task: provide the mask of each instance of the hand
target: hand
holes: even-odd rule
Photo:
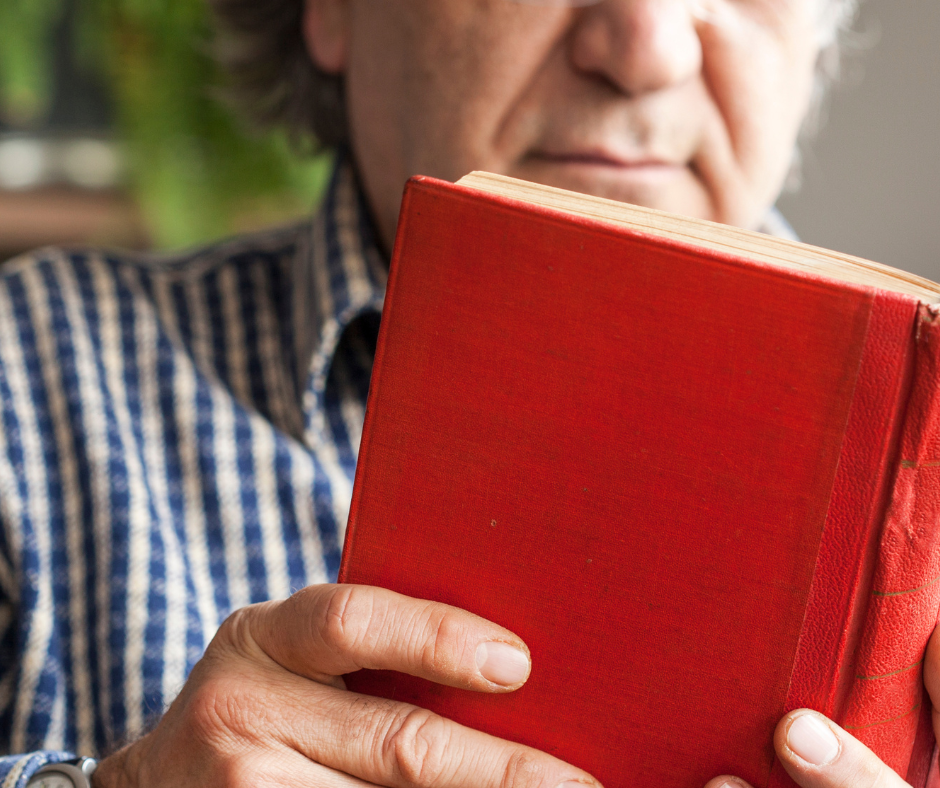
[[[867,747],[837,725],[816,712],[804,708],[787,714],[778,725],[775,733],[774,744],[780,762],[796,783],[803,788],[911,788],[906,782],[884,763]],[[731,777],[719,777],[707,783],[706,788],[750,788],[743,780]]]
[[[911,788],[900,776],[886,765],[868,748],[840,727],[816,712],[801,708],[787,714],[777,726],[774,739],[775,749],[782,765],[797,784],[803,788]],[[933,723],[935,736],[940,739],[940,633],[939,626],[933,633],[927,649],[924,668],[924,682],[933,705]],[[731,777],[719,777],[708,782],[705,788],[750,788],[743,780]]]
[[[526,681],[531,666],[526,646],[512,633],[464,611],[365,586],[313,586],[282,602],[271,602],[239,610],[225,621],[174,703],[152,733],[101,762],[94,778],[95,788],[222,787],[237,788],[310,785],[325,788],[366,788],[370,785],[410,788],[554,788],[568,782],[597,787],[590,775],[541,752],[480,733],[413,706],[354,694],[346,690],[341,675],[363,668],[397,670],[451,686],[491,693],[514,691]]]

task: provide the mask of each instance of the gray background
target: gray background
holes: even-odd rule
[[[940,0],[864,0],[857,27],[863,45],[861,53],[849,57],[843,86],[837,87],[829,103],[829,121],[804,154],[803,186],[799,193],[784,195],[778,204],[804,241],[883,262],[940,281]]]

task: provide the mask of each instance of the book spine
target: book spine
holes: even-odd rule
[[[871,748],[900,775],[923,785],[934,746],[922,677],[925,647],[936,623],[940,601],[940,308],[924,305],[919,310],[915,332],[915,354],[913,375],[894,473],[894,482],[887,508],[862,633],[855,660],[855,676],[849,690],[842,726]]]
[[[371,450],[373,416],[381,382],[388,321],[383,321],[378,336],[356,469],[353,491],[344,539],[344,547],[338,574],[338,583],[348,582],[353,544],[355,540],[362,492],[366,484],[365,478],[369,464],[366,460]],[[410,212],[408,208],[414,183],[419,182],[421,178],[412,178],[406,187],[403,197],[396,236],[396,241],[390,264],[385,300],[386,305],[393,303],[395,286],[398,278],[398,261],[406,234],[405,229]]]
[[[842,448],[817,557],[815,571],[787,698],[786,709],[811,708],[840,721],[855,677],[854,662],[867,611],[878,548],[893,483],[898,448],[911,387],[915,356],[914,333],[919,303],[910,298],[879,292],[872,296],[865,343],[856,378],[851,409],[845,427]],[[793,786],[788,779],[780,785]]]

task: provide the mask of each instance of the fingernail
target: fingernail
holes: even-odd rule
[[[591,788],[589,784],[584,782],[576,781],[565,781],[557,786],[556,788]]]
[[[791,723],[787,732],[787,743],[790,749],[806,762],[816,766],[822,766],[832,762],[839,753],[840,745],[839,741],[828,726],[812,714],[807,713],[796,717]]]
[[[521,683],[527,678],[530,665],[528,656],[517,648],[505,643],[495,641],[480,644],[476,651],[476,662],[481,675],[490,682],[503,686],[513,686]]]

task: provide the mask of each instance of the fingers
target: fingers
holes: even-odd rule
[[[544,753],[472,730],[417,707],[346,692],[333,678],[360,668],[394,669],[449,685],[489,691],[508,691],[523,684],[531,667],[525,645],[514,634],[467,612],[436,603],[412,599],[381,589],[357,586],[320,586],[308,588],[282,603],[268,603],[240,611],[228,619],[182,695],[183,740],[207,742],[213,750],[244,751],[246,742],[262,750],[285,746],[315,763],[370,784],[400,788],[552,788],[597,785],[590,775]],[[278,699],[275,705],[257,702],[259,698]]]
[[[779,760],[792,779],[802,788],[909,788],[911,787],[864,745],[837,725],[815,711],[800,709],[787,714],[778,725],[775,732],[774,743]],[[709,781],[704,788],[750,788],[746,782],[734,777],[722,776]]]
[[[848,733],[818,713],[801,708],[786,715],[776,728],[774,743],[780,762],[797,784],[804,788],[909,788],[908,784],[886,765],[868,748]]]
[[[530,658],[525,644],[511,632],[465,611],[442,604],[412,599],[383,589],[346,585],[323,585],[306,588],[285,601],[248,608],[231,619],[223,636],[249,649],[254,643],[272,660],[293,673],[320,681],[364,668],[396,670],[447,685],[490,692],[510,691],[524,684],[530,669]]]
[[[194,784],[204,788],[258,788],[262,786],[313,786],[317,788],[379,788],[370,783],[310,761],[295,752],[272,750],[256,756],[219,763],[206,773],[201,775],[198,782],[191,781],[192,775],[177,775],[177,779],[171,783],[174,787]]]
[[[549,755],[472,730],[413,706],[360,695],[307,678],[300,670],[286,670],[257,645],[261,643],[289,665],[295,648],[301,665],[309,671],[304,659],[339,660],[341,670],[351,658],[331,656],[334,635],[322,633],[323,605],[335,604],[329,588],[325,594],[312,594],[296,608],[310,613],[314,626],[293,615],[279,620],[279,605],[268,604],[233,615],[193,671],[184,688],[154,730],[104,765],[102,788],[123,788],[130,785],[162,785],[240,788],[244,786],[310,784],[330,788],[564,788],[597,786],[588,774]],[[448,661],[461,656],[465,639],[472,646],[504,634],[504,630],[449,608],[378,593],[366,598],[382,610],[363,617],[372,626],[400,626],[411,611],[411,626],[403,629],[413,644],[425,649],[425,639],[438,642],[437,652],[430,661],[439,675],[447,676]],[[422,665],[421,658],[396,652],[375,662],[359,658],[361,644],[343,642],[339,646],[354,655],[353,664]],[[463,627],[455,648],[439,631]],[[360,639],[370,643],[367,632]]]
[[[721,776],[709,781],[704,788],[752,788],[749,784],[738,778],[730,776]]]
[[[245,784],[254,787],[264,784],[283,786],[314,785],[318,788],[378,788],[375,785],[319,764],[312,763],[307,759],[295,753],[288,753],[277,764],[263,771],[263,781],[256,779]],[[226,782],[225,786],[231,787],[232,782]]]
[[[279,669],[272,663],[266,670],[254,670],[251,675],[239,672],[248,662],[243,660],[210,677],[200,677],[198,686],[185,689],[181,699],[186,708],[181,710],[182,729],[176,741],[207,743],[211,752],[224,754],[224,760],[238,762],[248,752],[288,751],[370,784],[400,788],[550,788],[573,782],[581,788],[597,785],[588,774],[549,755],[475,731],[414,706],[360,695],[317,683]],[[165,752],[157,763],[175,757]],[[258,703],[259,697],[272,699],[270,703]],[[290,784],[310,784],[296,780]]]
[[[547,754],[467,728],[426,710],[406,704],[358,695],[327,687],[317,690],[318,720],[312,725],[304,725],[304,719],[309,717],[309,704],[305,704],[292,729],[297,738],[291,744],[310,759],[371,783],[396,788],[431,786],[435,788],[549,788],[581,788],[598,785],[590,775]]]
[[[186,758],[186,746],[172,747],[169,753],[160,744],[156,747],[159,757],[155,768],[140,768],[140,760],[129,756],[134,745],[123,749],[99,762],[94,778],[95,788],[135,788],[139,785],[154,788],[166,785],[175,788],[255,788],[259,786],[284,786],[313,785],[319,788],[378,788],[372,784],[311,761],[296,752],[275,744],[263,750],[240,750],[236,758],[222,751],[204,752],[196,759]]]
[[[925,654],[924,669],[924,682],[933,707],[932,718],[935,736],[940,740],[940,627],[936,627],[929,641]]]

